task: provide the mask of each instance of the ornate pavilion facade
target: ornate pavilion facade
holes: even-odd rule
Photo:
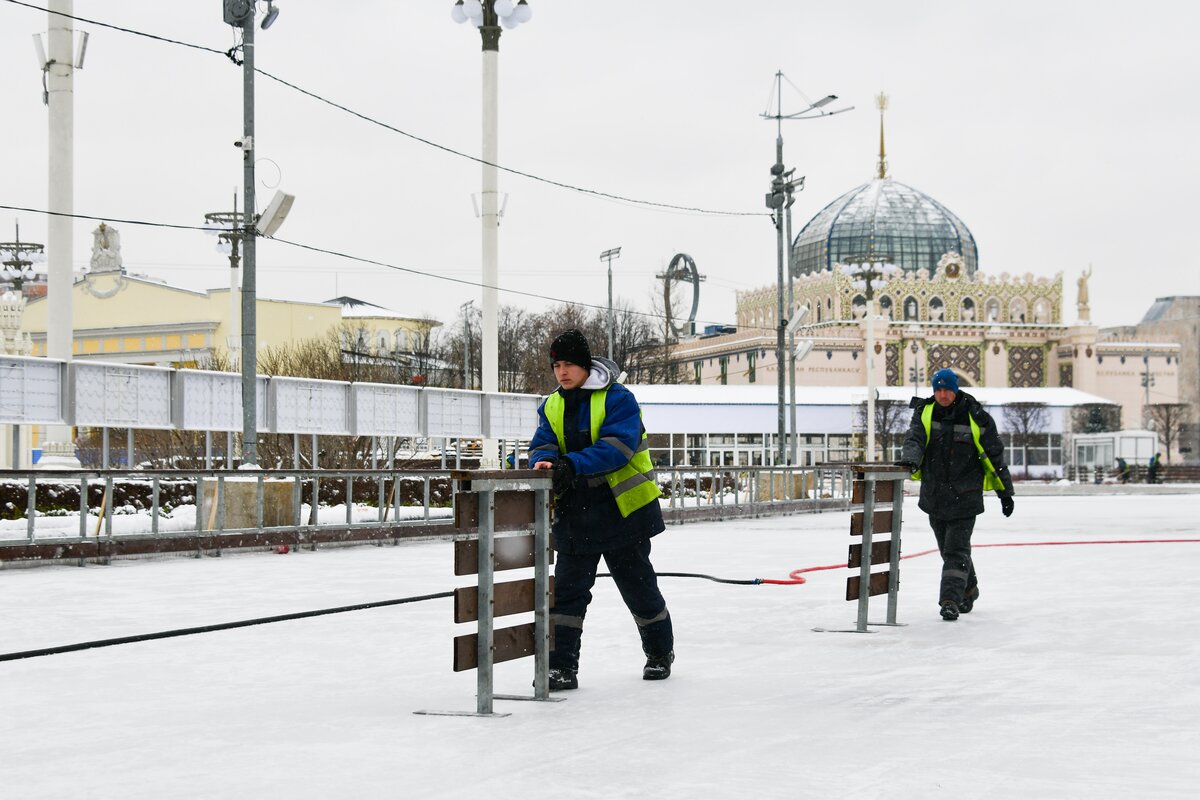
[[[928,394],[928,378],[939,368],[953,367],[965,387],[1032,388],[1074,388],[1121,405],[1123,427],[1142,428],[1144,403],[1179,402],[1181,344],[1168,340],[1115,342],[1091,323],[1088,302],[1089,269],[1073,279],[1074,309],[1068,307],[1063,273],[1052,276],[989,274],[980,269],[977,245],[967,226],[939,201],[888,176],[881,131],[880,159],[875,179],[841,195],[808,221],[790,247],[791,302],[785,286],[784,321],[808,312],[795,334],[803,346],[785,348],[784,368],[794,361],[796,386],[855,386],[863,397],[870,369],[877,387],[912,386],[915,393]],[[737,330],[681,340],[672,351],[694,383],[777,385],[778,287],[771,285],[737,294]],[[888,279],[864,286],[861,268],[890,264]],[[1146,374],[1153,374],[1154,397],[1145,391]],[[868,359],[868,337],[875,355]]]

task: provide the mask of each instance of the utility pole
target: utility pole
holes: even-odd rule
[[[241,355],[243,412],[243,432],[242,465],[257,465],[257,408],[256,385],[257,360],[256,345],[256,260],[254,122],[254,53],[255,17],[253,3],[243,21],[243,95],[244,137],[242,142],[244,182],[243,288],[241,295],[242,308]]]
[[[611,261],[620,257],[621,247],[607,250],[600,254],[600,259],[607,262],[607,283],[608,295],[607,316],[608,360],[613,360],[614,344],[613,286]]]
[[[790,457],[795,460],[795,442],[788,448],[784,409],[785,363],[785,332],[789,323],[784,312],[784,266],[786,261],[788,276],[788,314],[794,301],[792,295],[790,250],[791,244],[790,211],[793,190],[803,187],[803,177],[794,181],[790,178],[794,171],[786,171],[783,161],[782,120],[787,119],[806,119],[828,116],[853,109],[852,107],[830,111],[823,110],[825,106],[837,99],[836,95],[829,95],[814,102],[804,99],[808,106],[799,111],[785,116],[782,112],[782,85],[786,78],[781,71],[777,71],[772,94],[776,102],[775,114],[769,108],[760,116],[777,122],[776,162],[771,169],[772,178],[771,192],[766,195],[766,206],[771,209],[776,232],[778,257],[777,292],[777,331],[776,354],[778,377],[778,464],[786,463]],[[789,357],[792,389],[792,436],[795,437],[795,364]],[[787,239],[785,243],[785,210]]]

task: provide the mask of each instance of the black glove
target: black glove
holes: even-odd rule
[[[1012,495],[1008,493],[998,493],[1002,508],[1002,512],[1005,517],[1009,517],[1012,515],[1014,508],[1014,501]]]
[[[552,480],[553,490],[556,496],[563,496],[572,489],[575,476],[575,470],[573,464],[570,459],[563,457],[556,461],[553,469]]]
[[[912,473],[918,469],[918,465],[910,461],[896,461],[896,465],[905,469]]]

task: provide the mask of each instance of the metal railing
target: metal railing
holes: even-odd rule
[[[449,470],[161,470],[0,471],[0,561],[15,556],[5,549],[26,545],[48,545],[191,536],[236,542],[235,534],[270,533],[300,535],[336,526],[343,541],[356,541],[354,531],[381,532],[411,529],[405,536],[420,535],[420,529],[449,525],[453,517],[453,496]],[[675,521],[731,516],[849,508],[851,475],[845,467],[715,467],[666,467],[656,470],[665,516]],[[329,513],[338,505],[344,505],[344,515]],[[61,519],[77,515],[79,519],[62,526]],[[115,518],[131,518],[126,524],[114,525]],[[259,537],[253,544],[268,544]]]

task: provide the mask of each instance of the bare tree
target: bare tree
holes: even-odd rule
[[[877,446],[882,449],[884,460],[891,460],[894,456],[894,449],[902,443],[908,429],[911,418],[911,413],[908,402],[899,400],[879,399],[875,401],[875,429]],[[868,404],[864,401],[858,405],[855,422],[856,430],[865,431],[867,427]]]
[[[1152,430],[1156,431],[1164,446],[1167,461],[1170,462],[1172,446],[1181,439],[1188,416],[1188,404],[1176,403],[1160,403],[1147,405],[1145,411]]]
[[[1003,409],[1004,426],[1010,436],[1014,448],[1021,448],[1023,452],[1023,477],[1029,478],[1028,448],[1034,447],[1046,433],[1049,425],[1050,416],[1046,404],[1041,402],[1017,402],[1006,404]]]

